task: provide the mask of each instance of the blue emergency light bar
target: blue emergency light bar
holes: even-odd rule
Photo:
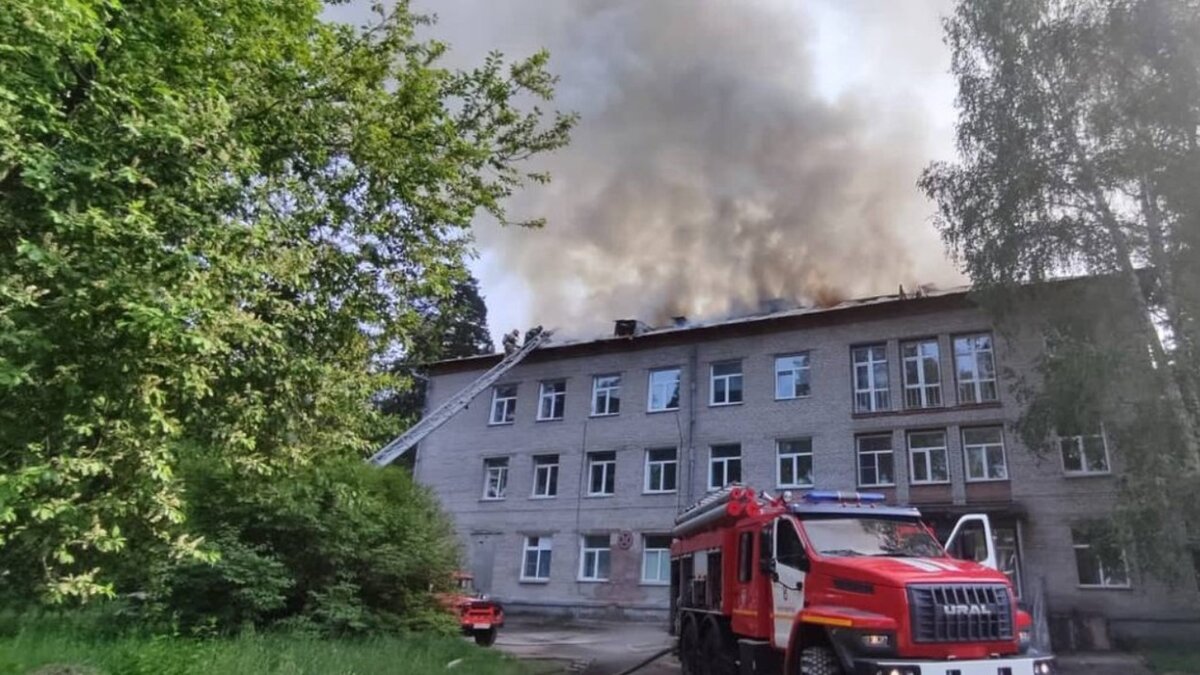
[[[843,502],[871,503],[882,502],[886,499],[885,495],[880,493],[868,493],[833,491],[819,491],[815,490],[806,492],[802,496],[803,500],[810,503]]]

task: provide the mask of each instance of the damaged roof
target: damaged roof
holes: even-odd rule
[[[974,306],[966,299],[971,287],[965,285],[944,289],[925,288],[915,293],[881,295],[849,300],[826,306],[809,306],[714,320],[690,322],[660,327],[649,327],[629,335],[611,335],[596,338],[554,341],[538,349],[526,358],[526,363],[604,353],[610,353],[700,341],[812,327],[843,322],[885,317],[896,312],[929,312]],[[494,353],[435,362],[429,366],[433,375],[490,368],[502,359],[502,354]]]

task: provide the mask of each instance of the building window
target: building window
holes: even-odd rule
[[[946,435],[945,431],[931,431],[910,432],[907,437],[908,441],[909,465],[910,472],[909,476],[911,484],[949,483]]]
[[[852,353],[855,393],[855,411],[860,412],[872,412],[890,409],[889,379],[885,345],[880,344],[853,348]]]
[[[1073,528],[1072,536],[1079,586],[1084,587],[1113,588],[1130,588],[1130,579],[1126,554],[1119,546],[1107,551],[1105,547],[1098,546],[1096,541],[1086,532]]]
[[[1102,429],[1100,434],[1090,435],[1067,436],[1058,438],[1064,471],[1068,475],[1083,475],[1106,474],[1110,473],[1109,459],[1106,438]]]
[[[565,406],[566,384],[565,380],[545,381],[540,384],[538,416],[538,421],[561,420],[564,416]]]
[[[670,551],[671,537],[667,535],[644,535],[643,542],[642,583],[653,584],[670,584]]]
[[[999,400],[996,377],[993,344],[993,338],[989,333],[956,337],[954,341],[955,349],[955,360],[958,384],[958,396],[960,404],[972,404]]]
[[[793,355],[777,357],[775,361],[775,399],[791,399],[810,396],[810,355],[806,352]]]
[[[647,449],[646,454],[645,481],[644,491],[648,493],[656,493],[675,492],[677,488],[677,449],[673,448],[663,448]]]
[[[610,560],[610,552],[609,535],[586,535],[581,538],[581,556],[580,579],[586,581],[607,581],[609,576]]]
[[[740,361],[712,364],[711,371],[710,404],[715,406],[741,403],[743,399],[743,384],[742,365]]]
[[[611,451],[605,452],[594,452],[588,454],[588,474],[589,478],[588,489],[588,496],[603,496],[614,495],[615,488],[616,453]]]
[[[650,371],[649,378],[648,412],[675,410],[679,409],[680,399],[680,386],[681,372],[679,368],[672,368]]]
[[[620,409],[620,397],[621,377],[618,373],[611,375],[598,375],[593,378],[592,416],[618,415]]]
[[[489,458],[484,460],[485,474],[483,499],[496,500],[504,499],[506,495],[507,481],[509,462],[508,458]]]
[[[903,383],[906,408],[925,408],[942,406],[941,392],[939,347],[936,339],[902,343],[901,348],[903,367]]]
[[[541,455],[533,457],[534,467],[534,478],[533,497],[553,497],[557,495],[557,483],[559,471],[559,455]]]
[[[778,466],[777,482],[779,488],[809,487],[813,486],[813,463],[812,442],[811,438],[777,440],[777,450]]]
[[[493,387],[493,393],[490,419],[489,423],[493,425],[510,424],[515,420],[517,385],[501,385]]]
[[[549,581],[552,553],[552,538],[548,536],[530,536],[525,539],[521,580],[526,581]]]
[[[741,449],[739,444],[725,444],[711,446],[710,451],[709,474],[709,490],[715,490],[724,487],[728,484],[741,481]]]
[[[962,433],[966,470],[967,481],[1007,480],[1007,473],[1003,440],[1003,432],[1001,427],[984,427],[980,428],[963,429]]]
[[[862,436],[857,438],[858,477],[858,485],[863,487],[894,486],[894,462],[892,444],[892,438],[890,434]]]

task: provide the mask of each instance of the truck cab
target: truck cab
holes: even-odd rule
[[[1018,608],[1008,577],[994,569],[994,551],[982,557],[985,564],[950,557],[913,507],[884,505],[882,496],[811,491],[799,499],[755,497],[753,504],[746,503],[748,490],[742,489],[734,516],[712,507],[677,525],[673,582],[678,574],[678,593],[673,593],[684,673],[779,673],[810,675],[1044,675],[1054,672],[1053,658],[1030,653],[1031,617]],[[986,516],[970,515],[959,522],[952,539],[971,522],[988,528]]]

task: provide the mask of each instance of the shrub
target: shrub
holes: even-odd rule
[[[452,630],[452,619],[439,609],[433,592],[446,588],[458,557],[451,526],[428,491],[414,483],[406,470],[373,468],[356,461],[338,460],[302,467],[285,475],[250,475],[199,461],[187,464],[184,471],[190,524],[221,555],[214,564],[172,562],[153,572],[149,607],[157,621],[169,621],[189,635],[211,632],[229,633],[243,627],[279,624],[336,635],[360,634],[415,629]]]

